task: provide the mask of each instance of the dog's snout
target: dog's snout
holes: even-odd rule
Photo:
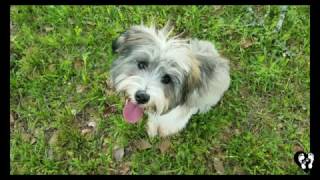
[[[150,96],[145,92],[147,91],[139,90],[135,93],[135,100],[136,100],[138,104],[144,104],[148,102],[150,98]]]

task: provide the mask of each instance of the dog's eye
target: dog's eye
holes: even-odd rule
[[[161,80],[161,81],[163,84],[167,84],[171,82],[171,77],[167,74],[163,76]]]
[[[138,67],[140,70],[145,69],[147,68],[148,64],[146,62],[142,61],[141,61],[139,62],[138,63]]]

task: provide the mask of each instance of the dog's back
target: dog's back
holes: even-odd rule
[[[196,94],[195,93],[194,97],[190,97],[190,101],[194,105],[198,107],[200,112],[206,112],[220,100],[223,94],[228,88],[230,86],[229,65],[229,61],[221,56],[216,49],[213,44],[207,41],[200,40],[196,39],[190,40],[190,46],[195,56],[200,63],[200,67],[202,78],[202,82],[203,84]],[[203,94],[200,96],[197,94],[199,93]]]

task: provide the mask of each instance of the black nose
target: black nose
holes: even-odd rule
[[[149,101],[150,97],[145,91],[139,90],[138,90],[135,95],[135,98],[138,104],[144,104]]]

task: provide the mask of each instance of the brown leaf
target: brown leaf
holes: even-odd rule
[[[46,32],[49,32],[54,30],[54,27],[45,26],[44,28]]]
[[[240,130],[236,128],[234,131],[235,135],[237,136],[241,134]]]
[[[105,95],[108,97],[117,95],[115,94],[117,93],[113,90],[106,88],[105,89]]]
[[[110,78],[107,78],[106,82],[105,80],[106,85],[105,92],[106,96],[111,96],[115,95],[115,91],[113,87],[112,82]]]
[[[297,143],[293,145],[292,150],[295,154],[297,152],[300,151],[304,151],[304,148],[299,144]]]
[[[35,144],[37,140],[35,137],[32,137],[31,140],[30,144],[31,142],[31,144]]]
[[[163,153],[167,152],[169,149],[171,145],[170,141],[168,140],[170,139],[166,139],[164,140],[163,140],[159,146],[160,152]]]
[[[77,85],[76,90],[77,93],[80,93],[85,92],[83,91],[87,88],[85,86],[81,85]]]
[[[113,156],[116,161],[121,161],[124,155],[124,148],[123,147],[115,146],[114,150],[113,151]]]
[[[280,129],[282,129],[284,127],[283,123],[278,123],[277,127]]]
[[[152,145],[146,140],[142,139],[138,141],[135,143],[135,146],[138,148],[136,149],[143,150],[148,149],[152,147]]]
[[[56,65],[54,64],[50,64],[48,67],[49,71],[52,72],[56,70]]]
[[[87,126],[88,124],[88,127],[95,128],[96,126],[96,122],[92,121],[88,122]]]
[[[39,137],[43,131],[42,130],[41,128],[36,128],[34,131],[34,135],[35,137]]]
[[[130,170],[130,163],[126,162],[126,163],[121,164],[119,168],[119,174],[122,175],[128,175]]]
[[[240,167],[239,166],[235,166],[233,169],[233,173],[237,175],[245,175],[245,174],[244,170]]]
[[[53,132],[53,133],[48,143],[50,144],[48,145],[55,145],[58,141],[58,131],[57,131]]]
[[[245,49],[246,48],[247,48],[253,45],[254,44],[253,40],[249,39],[244,39],[246,40],[241,41],[240,46]]]
[[[12,113],[10,113],[10,126],[13,126],[15,121],[14,117]]]
[[[26,133],[22,133],[21,136],[23,140],[23,141],[28,142],[30,142],[32,138],[32,136],[30,134]]]
[[[10,22],[10,23],[10,30],[12,33],[14,26],[12,22]]]
[[[107,78],[105,82],[106,83],[106,87],[109,88],[113,87],[112,86],[112,83],[111,78]]]
[[[216,10],[216,11],[221,9],[223,6],[219,5],[213,5],[214,10]]]
[[[96,25],[96,23],[91,21],[85,21],[86,24],[94,26]]]
[[[115,105],[111,105],[106,103],[105,108],[105,110],[103,114],[104,114],[104,117],[108,117],[111,113],[115,113],[116,112],[116,108]]]
[[[215,158],[213,159],[214,165],[214,167],[218,175],[219,174],[224,174],[224,167],[222,162],[219,158]]]
[[[102,147],[105,152],[107,150],[109,146],[108,146],[110,143],[110,139],[106,137],[106,138],[103,139]]]
[[[70,25],[74,24],[74,20],[70,18],[67,19],[69,20],[67,20],[69,24],[72,24]]]
[[[98,113],[98,111],[92,107],[87,107],[85,110],[85,112],[91,115],[94,115]]]
[[[89,133],[92,132],[92,129],[88,128],[83,129],[81,130],[81,134],[84,135]]]
[[[81,70],[83,66],[83,60],[79,59],[76,59],[74,62],[74,68],[77,70]]]

